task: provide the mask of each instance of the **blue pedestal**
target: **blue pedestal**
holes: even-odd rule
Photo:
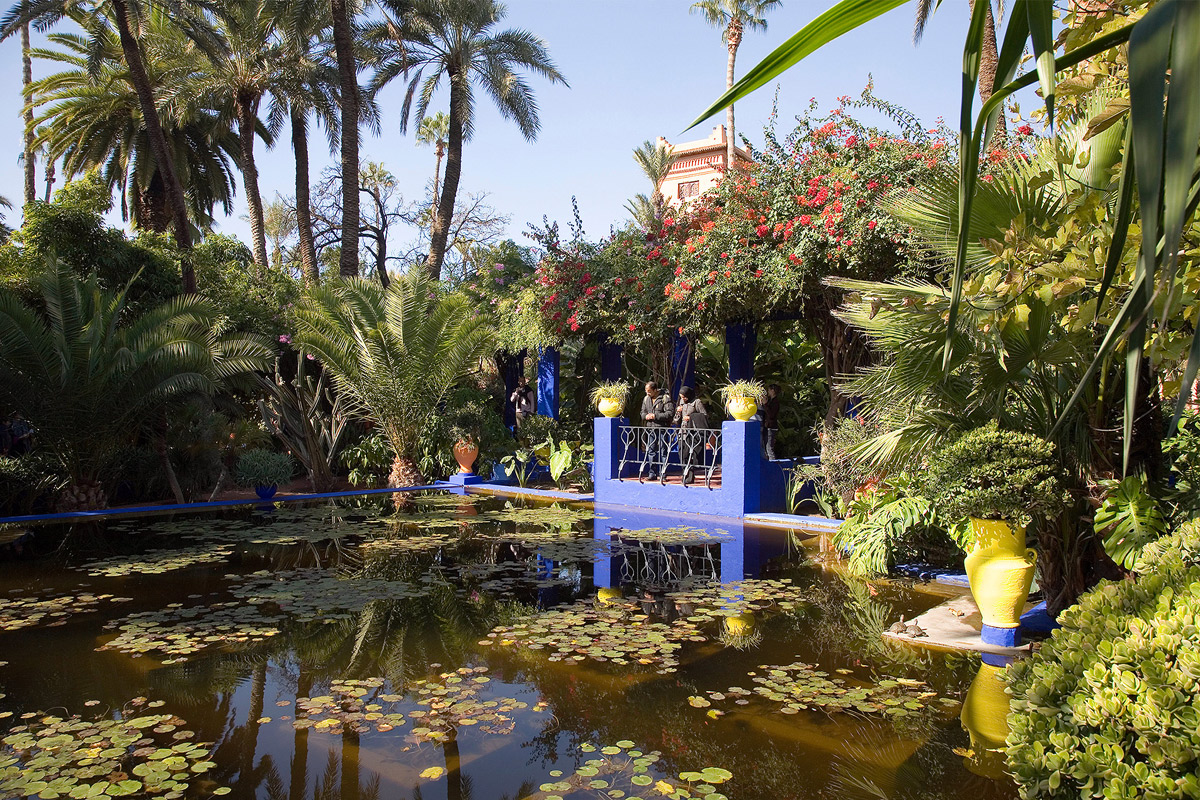
[[[559,383],[560,367],[560,355],[558,349],[553,347],[539,348],[537,388],[537,414],[558,420],[559,412],[559,401],[560,387]]]
[[[1021,641],[1020,628],[997,628],[983,623],[981,631],[981,638],[983,643],[996,646],[1007,647],[1016,647],[1020,645]]]
[[[1049,633],[1060,627],[1059,623],[1048,614],[1046,602],[1042,601],[1021,615],[1020,620],[1022,630],[1033,633]]]
[[[752,380],[754,376],[754,362],[757,339],[755,326],[750,323],[728,323],[726,327],[726,332],[725,336],[729,360],[728,373],[730,382],[741,380]]]
[[[449,483],[461,486],[465,486],[479,484],[483,483],[483,479],[479,476],[473,473],[455,473],[448,478]]]

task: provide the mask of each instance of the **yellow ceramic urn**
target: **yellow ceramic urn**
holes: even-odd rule
[[[605,417],[614,418],[620,415],[623,410],[623,404],[620,400],[613,398],[601,398],[598,402],[598,409]]]
[[[1025,546],[1025,528],[1014,529],[1005,521],[971,518],[970,522],[976,541],[975,547],[965,560],[965,566],[973,598],[980,610],[983,623],[994,628],[1018,628],[1034,575],[1037,553]]]
[[[1003,668],[982,662],[980,668],[965,697],[960,721],[970,735],[972,754],[964,759],[964,764],[971,772],[995,780],[1005,775],[1005,748],[1009,728],[1007,720],[1010,698],[1005,689],[1006,683],[1002,675]]]
[[[753,398],[747,397],[732,397],[727,404],[727,410],[736,420],[743,421],[748,421],[757,413],[758,407],[756,402]]]

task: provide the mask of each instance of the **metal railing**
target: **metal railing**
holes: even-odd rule
[[[721,462],[722,434],[720,429],[660,428],[620,426],[621,457],[618,466],[618,477],[625,476],[627,467],[636,466],[639,481],[657,480],[664,485],[670,471],[678,470],[686,484],[702,473],[706,488],[711,488],[712,479]]]

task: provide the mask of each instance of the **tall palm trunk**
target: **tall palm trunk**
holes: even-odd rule
[[[258,173],[254,153],[254,141],[259,97],[254,93],[246,91],[239,91],[236,100],[236,108],[243,180],[250,220],[254,261],[260,269],[268,265],[267,257],[263,206],[260,193]]]
[[[307,727],[296,727],[294,737],[293,753],[290,766],[290,780],[288,800],[304,800],[307,794],[308,731]],[[297,681],[296,700],[309,696],[313,682],[311,673],[300,665]],[[301,719],[303,714],[297,701],[296,706],[296,718]]]
[[[435,154],[436,158],[435,169],[435,178],[433,186],[433,195],[431,203],[431,219],[433,219],[437,212],[439,183],[440,183],[441,164],[445,153],[445,143],[439,140],[435,145]]]
[[[456,70],[450,72],[450,109],[446,169],[438,209],[433,221],[430,249],[427,264],[429,273],[434,280],[439,280],[447,246],[448,235],[453,217],[456,194],[461,175],[463,140],[462,109],[462,89],[458,86],[460,78]]]
[[[56,178],[56,171],[54,159],[48,159],[46,169],[46,179],[44,200],[48,203],[51,199],[53,188]]]
[[[33,106],[30,88],[32,81],[32,67],[30,37],[30,29],[28,23],[21,27],[23,100],[24,140],[24,202],[27,204],[36,201],[36,163],[33,122],[34,118]]]
[[[291,121],[292,141],[295,159],[296,205],[296,212],[301,264],[306,284],[317,285],[320,281],[320,273],[316,257],[312,223],[310,188],[310,174],[307,138],[307,115],[293,104],[291,111]]]
[[[159,116],[152,86],[145,68],[138,42],[132,31],[132,22],[126,0],[112,0],[115,20],[118,30],[124,58],[130,74],[130,79],[136,91],[150,146],[159,170],[166,184],[168,198],[173,217],[174,237],[181,254],[184,293],[195,293],[197,288],[195,274],[190,255],[192,242],[185,197]]]
[[[347,0],[331,0],[334,42],[340,80],[341,124],[342,216],[340,266],[339,272],[342,276],[355,277],[359,275],[359,133],[358,129],[359,111],[359,92],[353,36],[350,21],[351,14]]]
[[[726,76],[727,84],[727,90],[733,87],[734,81],[736,53],[742,39],[743,27],[739,20],[733,18],[726,31],[726,40],[728,51],[727,72]],[[735,146],[735,128],[734,107],[731,103],[727,110],[727,140],[725,169],[728,175],[734,166]]]
[[[981,102],[986,103],[993,93],[993,86],[995,81],[998,59],[997,41],[995,26],[990,0],[985,0],[987,7],[985,15],[985,26],[980,57],[979,85],[978,90]],[[1002,141],[1006,131],[1005,115],[1002,111],[999,115],[996,130],[997,136],[991,141],[996,142]],[[976,0],[970,0],[970,6],[973,11]]]

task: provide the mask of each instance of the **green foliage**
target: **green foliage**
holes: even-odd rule
[[[1150,490],[1146,477],[1136,473],[1121,480],[1109,480],[1102,483],[1107,493],[1094,518],[1094,528],[1097,534],[1105,536],[1104,549],[1114,561],[1127,569],[1132,569],[1137,562],[1141,552],[1146,545],[1156,540],[1166,532],[1168,523],[1160,501]]]
[[[548,468],[551,478],[559,489],[567,488],[572,482],[578,481],[584,490],[590,489],[592,484],[591,463],[593,459],[594,448],[591,443],[578,441],[556,440],[552,436],[535,449],[535,454]]]
[[[1170,562],[1177,560],[1189,566],[1200,566],[1200,521],[1193,520],[1182,525],[1173,533],[1147,545],[1142,551],[1135,568],[1136,573],[1143,574],[1151,572]]]
[[[1000,430],[994,422],[966,434],[931,460],[921,479],[919,492],[929,498],[947,520],[957,520],[971,517],[1004,520],[1016,525],[1026,525],[1034,518],[1051,518],[1063,508],[1070,498],[1064,490],[1064,474],[1056,455],[1054,446],[1033,435]]]
[[[51,203],[35,202],[25,207],[23,224],[0,249],[0,288],[14,292],[27,301],[38,296],[39,278],[46,270],[47,259],[53,258],[57,264],[81,277],[96,276],[99,287],[108,292],[123,291],[132,280],[125,297],[127,304],[134,309],[146,309],[180,293],[182,284],[174,247],[164,237],[144,232],[130,241],[122,231],[106,226],[97,208],[94,193],[86,179],[68,184]],[[79,191],[65,191],[77,183],[85,184]]]
[[[608,399],[616,400],[623,404],[625,403],[630,392],[630,386],[627,382],[621,381],[605,381],[596,385],[591,391],[589,396],[592,403],[597,405],[601,400]]]
[[[443,404],[443,410],[435,417],[421,434],[418,447],[420,468],[426,475],[439,477],[456,473],[459,467],[453,457],[452,448],[457,441],[467,439],[475,442],[480,450],[473,470],[482,477],[490,475],[493,464],[512,447],[513,439],[498,410],[502,405],[500,399],[483,389],[469,385],[457,387],[450,392]]]
[[[277,486],[287,484],[295,473],[295,462],[289,455],[266,449],[257,448],[245,451],[238,458],[236,472],[238,482],[245,486]]]
[[[201,292],[222,312],[221,329],[257,333],[274,337],[285,335],[291,327],[287,312],[299,298],[299,285],[284,269],[274,265],[256,266],[249,248],[233,237],[217,234],[211,234],[192,249],[192,259]]]
[[[718,388],[718,394],[727,404],[734,399],[752,399],[759,405],[765,404],[767,400],[767,393],[764,384],[757,380],[738,380]]]
[[[309,289],[295,310],[298,325],[297,342],[320,359],[355,412],[373,420],[388,439],[397,460],[415,468],[422,432],[431,424],[447,394],[458,381],[477,368],[481,357],[490,354],[492,343],[485,320],[475,316],[463,295],[441,294],[424,269],[416,268],[394,279],[386,291],[376,283],[360,279],[338,281]]]
[[[387,473],[391,463],[391,455],[386,438],[376,431],[364,436],[356,443],[345,448],[341,455],[341,463],[349,469],[348,478],[351,484],[357,487],[364,486],[371,488],[378,486]]]
[[[31,512],[35,504],[44,493],[56,491],[61,488],[61,479],[54,475],[53,467],[35,452],[19,457],[0,456],[0,515],[17,515]]]
[[[0,365],[7,377],[0,384],[0,404],[20,410],[36,429],[38,442],[72,481],[92,483],[109,476],[118,456],[149,420],[158,420],[168,404],[196,394],[211,394],[235,378],[265,366],[272,352],[267,343],[253,336],[222,336],[215,330],[217,313],[207,301],[195,296],[180,297],[136,315],[127,310],[127,295],[103,291],[95,274],[85,281],[53,265],[40,279],[42,300],[37,308],[25,304],[14,294],[0,289]]]
[[[821,446],[821,469],[827,488],[836,495],[842,505],[848,504],[858,490],[870,481],[878,477],[878,472],[867,465],[855,454],[855,449],[879,433],[879,426],[867,416],[839,418],[832,426],[825,426],[820,434]]]
[[[500,462],[504,466],[508,476],[515,479],[521,488],[526,488],[539,461],[533,449],[521,447],[501,458]]]
[[[1193,524],[1152,546],[1157,552],[1145,564],[1147,570],[1134,581],[1104,582],[1060,615],[1061,628],[1030,658],[1015,662],[1007,676],[1013,698],[1009,719],[1008,764],[1024,798],[1054,800],[1096,797],[1162,800],[1200,796],[1200,714],[1194,702],[1200,690],[1200,651],[1195,622],[1200,612],[1199,526]]]
[[[852,574],[871,577],[887,575],[895,564],[913,560],[934,564],[949,564],[958,560],[968,544],[968,526],[962,521],[952,521],[939,514],[932,503],[924,497],[905,494],[903,489],[881,484],[871,486],[858,494],[849,506],[849,513],[834,535],[833,544],[836,549],[848,555],[848,567]]]
[[[789,513],[798,515],[806,503],[813,503],[821,515],[827,517],[835,517],[841,499],[826,486],[824,473],[819,465],[800,463],[787,473],[785,487],[786,502]],[[802,498],[803,489],[812,486],[813,496],[809,498]]]

